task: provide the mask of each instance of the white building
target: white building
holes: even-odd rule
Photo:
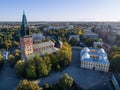
[[[108,60],[107,55],[104,50],[105,49],[99,48],[90,48],[86,47],[82,50],[81,51],[80,56],[81,64],[81,68],[84,68],[96,70],[108,72],[109,70],[109,66],[110,64]]]

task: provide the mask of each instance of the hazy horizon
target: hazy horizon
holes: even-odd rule
[[[59,22],[79,22],[85,21],[86,22],[119,22],[120,20],[120,0],[33,0],[35,1],[31,0],[2,0],[0,4],[0,9],[1,13],[0,18],[0,22],[13,21],[11,22],[17,21],[21,21],[22,19],[23,10],[25,10],[25,13],[27,17],[28,22],[34,21],[39,22]]]

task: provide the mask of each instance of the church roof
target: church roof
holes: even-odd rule
[[[53,45],[54,47],[54,43],[50,40],[50,41],[39,43],[33,44],[33,48],[35,49],[48,46]]]

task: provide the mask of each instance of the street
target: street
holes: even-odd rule
[[[15,74],[14,70],[7,64],[5,64],[0,72],[0,90],[15,90],[16,87],[19,81],[19,80]]]

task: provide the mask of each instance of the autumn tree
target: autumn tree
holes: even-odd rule
[[[9,63],[12,68],[16,63],[18,61],[14,59],[16,58],[12,55],[9,55],[8,58],[7,62]]]
[[[47,66],[47,70],[50,71],[51,71],[52,66],[50,57],[48,56],[46,56],[42,59],[44,59],[44,62]]]
[[[120,54],[116,54],[110,61],[111,62],[110,66],[110,70],[114,72],[120,72]]]
[[[25,63],[24,62],[20,60],[20,61],[17,62],[14,68],[17,75],[17,76],[24,77],[25,75]]]
[[[34,60],[30,60],[27,62],[26,73],[26,77],[30,79],[32,79],[36,78],[37,74],[36,76],[36,68]]]
[[[16,90],[42,90],[37,84],[32,81],[25,80],[21,80],[18,85]]]
[[[15,50],[13,55],[14,55],[16,60],[19,61],[17,60],[21,60],[21,54],[20,50]]]
[[[49,72],[46,64],[44,63],[40,63],[38,67],[36,67],[37,69],[37,73],[38,77],[42,77],[48,75]]]
[[[73,83],[73,78],[69,76],[69,75],[65,73],[61,78],[59,81],[59,85],[62,90],[66,90],[71,87],[72,87]]]
[[[116,46],[112,47],[109,54],[110,66],[110,71],[113,72],[120,72],[120,47],[114,47]]]
[[[77,38],[72,37],[69,42],[71,45],[72,46],[78,46],[79,44],[79,42]]]
[[[4,63],[2,55],[0,53],[0,69],[2,67]]]

